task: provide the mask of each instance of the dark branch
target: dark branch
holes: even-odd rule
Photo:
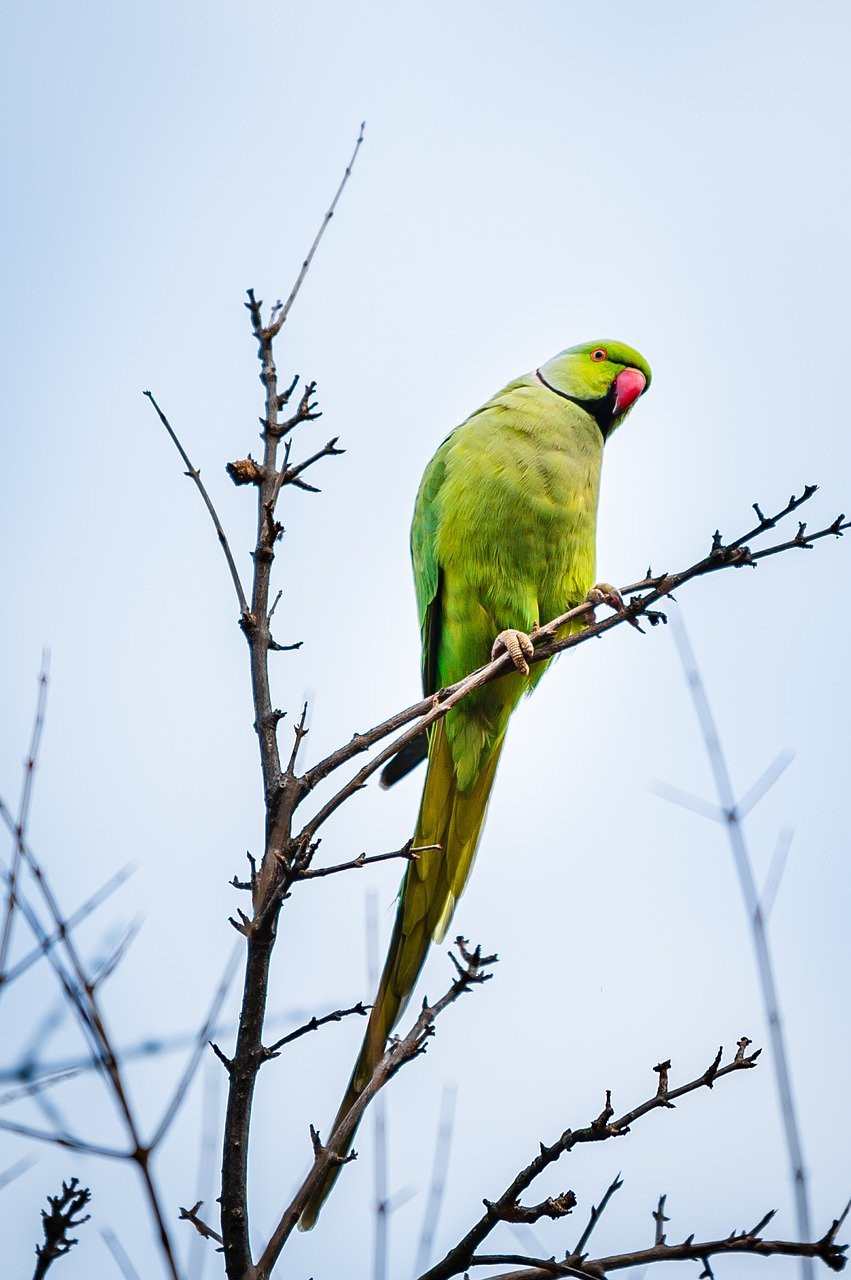
[[[365,1006],[361,1001],[354,1006],[346,1009],[337,1010],[321,1017],[312,1017],[308,1022],[277,1041],[264,1050],[264,1054],[268,1058],[277,1056],[282,1048],[305,1035],[329,1023],[342,1021],[346,1017],[352,1015],[367,1016],[370,1006]]]
[[[716,1057],[702,1075],[675,1089],[660,1093],[658,1088],[652,1097],[618,1118],[614,1118],[610,1091],[606,1093],[605,1105],[600,1115],[585,1128],[565,1131],[550,1147],[541,1142],[539,1154],[516,1176],[498,1199],[492,1202],[484,1200],[486,1212],[458,1243],[442,1260],[422,1275],[421,1280],[447,1280],[464,1272],[472,1263],[476,1251],[500,1221],[517,1221],[511,1217],[523,1193],[542,1172],[579,1144],[603,1141],[626,1134],[635,1122],[653,1110],[670,1107],[673,1100],[705,1087],[712,1087],[717,1079],[732,1073],[754,1067],[760,1051],[746,1056],[745,1049],[750,1042],[743,1038],[733,1059],[723,1067],[719,1067],[720,1056]]]
[[[352,1137],[365,1111],[375,1096],[404,1065],[424,1053],[438,1017],[464,993],[489,980],[492,975],[488,971],[497,960],[497,956],[482,956],[480,947],[470,950],[465,939],[458,937],[455,942],[463,963],[459,964],[452,955],[457,976],[443,997],[431,1006],[425,1002],[412,1028],[405,1037],[392,1039],[382,1058],[376,1066],[371,1079],[334,1130],[326,1145],[321,1143],[315,1130],[311,1128],[314,1152],[314,1158],[311,1170],[282,1216],[257,1266],[258,1275],[269,1275],[311,1196],[332,1167],[356,1158],[354,1151],[346,1156]]]
[[[82,1212],[91,1199],[89,1188],[80,1187],[78,1178],[73,1178],[66,1184],[63,1180],[61,1193],[55,1196],[48,1196],[49,1210],[42,1210],[42,1221],[45,1244],[36,1246],[37,1263],[32,1280],[42,1280],[54,1261],[70,1252],[71,1248],[78,1243],[78,1239],[69,1233],[90,1220],[91,1215]]]
[[[511,658],[504,653],[455,684],[408,707],[366,732],[355,734],[351,740],[307,771],[302,778],[302,798],[338,768],[403,726],[415,722],[383,749],[328,801],[306,825],[301,834],[302,838],[311,839],[322,824],[351,795],[364,786],[370,777],[401,749],[475,690],[514,670]],[[642,616],[656,622],[663,620],[665,616],[652,608],[681,586],[694,579],[727,568],[738,568],[802,544],[796,539],[753,553],[744,543],[763,532],[757,527],[726,547],[715,539],[708,555],[683,570],[648,578],[623,588],[621,594],[632,598],[625,609],[616,611],[599,622],[593,621],[581,631],[561,638],[553,638],[567,623],[593,617],[593,606],[587,601],[567,611],[533,633],[536,648],[530,663],[545,660],[597,637],[624,623],[632,623]],[[840,516],[830,526],[808,537],[808,543],[829,535],[840,536],[851,523]],[[799,506],[816,491],[810,485],[801,497],[790,501]],[[790,508],[788,503],[783,512],[772,518],[776,524]]]
[[[192,464],[186,452],[164,413],[151,392],[147,389],[143,394],[149,399],[181,457],[187,469],[186,473],[196,485],[213,522],[227,564],[237,597],[241,616],[248,612],[248,604],[238,571],[225,533],[217,512],[201,479],[200,473]]]

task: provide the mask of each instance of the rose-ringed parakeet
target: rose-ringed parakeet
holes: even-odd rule
[[[411,532],[411,548],[422,641],[422,678],[426,694],[450,685],[507,649],[517,670],[475,691],[386,766],[382,781],[389,786],[427,755],[428,766],[413,844],[420,851],[404,875],[392,938],[360,1054],[334,1128],[366,1086],[418,978],[431,942],[442,940],[469,877],[509,719],[522,694],[536,685],[548,663],[527,664],[535,628],[584,601],[594,582],[596,517],[603,445],[650,382],[651,372],[642,355],[622,343],[602,340],[570,348],[504,388],[448,436],[427,467],[418,492]],[[314,1194],[300,1219],[303,1230],[312,1226],[339,1170],[335,1167]]]

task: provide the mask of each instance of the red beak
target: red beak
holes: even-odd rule
[[[637,399],[645,389],[647,381],[643,373],[636,368],[628,367],[620,372],[614,382],[615,391],[614,416],[616,417],[625,412]]]

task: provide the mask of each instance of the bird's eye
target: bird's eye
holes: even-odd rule
[[[591,360],[598,362],[603,361],[607,359],[607,351],[601,347],[594,350],[591,354]]]

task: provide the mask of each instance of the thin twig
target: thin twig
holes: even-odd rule
[[[22,857],[22,843],[25,837],[40,744],[44,724],[48,682],[49,653],[45,650],[42,656],[42,663],[38,681],[38,691],[29,750],[25,763],[16,827],[16,838],[12,856],[11,867],[7,876],[7,889],[2,930],[0,937],[0,994],[6,981],[6,963],[11,945],[17,899],[17,885]]]
[[[607,1189],[600,1201],[599,1205],[592,1205],[588,1222],[572,1253],[577,1256],[582,1254],[599,1220],[613,1196],[624,1185],[619,1171]]]
[[[248,604],[235,561],[226,535],[215,507],[201,479],[200,471],[193,466],[184,448],[163,411],[150,391],[146,390],[142,393],[148,398],[180,455],[187,469],[186,474],[196,485],[213,522],[230,574],[238,600],[241,616],[248,614]]]
[[[285,303],[276,314],[272,327],[272,336],[278,333],[286,320],[301,288],[319,244],[335,211],[340,198],[349,179],[360,148],[364,140],[365,122],[361,122],[359,134],[352,154],[341,181],[299,272],[298,276]]]
[[[339,1009],[321,1017],[312,1017],[308,1022],[269,1046],[265,1051],[266,1056],[277,1056],[281,1049],[304,1035],[332,1022],[339,1022],[346,1017],[352,1015],[366,1016],[370,1008],[359,1001],[355,1006],[344,1009]]]
[[[440,847],[436,845],[419,846],[413,849],[413,841],[409,840],[401,849],[377,855],[367,855],[363,852],[355,858],[347,862],[327,867],[315,868],[294,871],[293,880],[303,880],[320,878],[382,862],[393,860],[416,861],[421,852]]]
[[[193,1225],[200,1236],[205,1239],[211,1239],[222,1245],[222,1236],[198,1217],[198,1213],[204,1202],[199,1200],[190,1210],[180,1206],[179,1219],[188,1221]]]
[[[113,876],[75,911],[68,916],[61,930],[57,929],[44,935],[44,943],[38,945],[0,977],[0,985],[11,983],[24,973],[62,939],[65,932],[70,932],[86,919],[129,878],[135,868],[128,864]]]
[[[206,1017],[196,1036],[194,1047],[182,1075],[155,1131],[148,1145],[151,1152],[158,1147],[166,1135],[177,1114],[195,1075],[212,1031],[232,982],[241,956],[240,949],[234,948],[218,987],[213,997]]]

